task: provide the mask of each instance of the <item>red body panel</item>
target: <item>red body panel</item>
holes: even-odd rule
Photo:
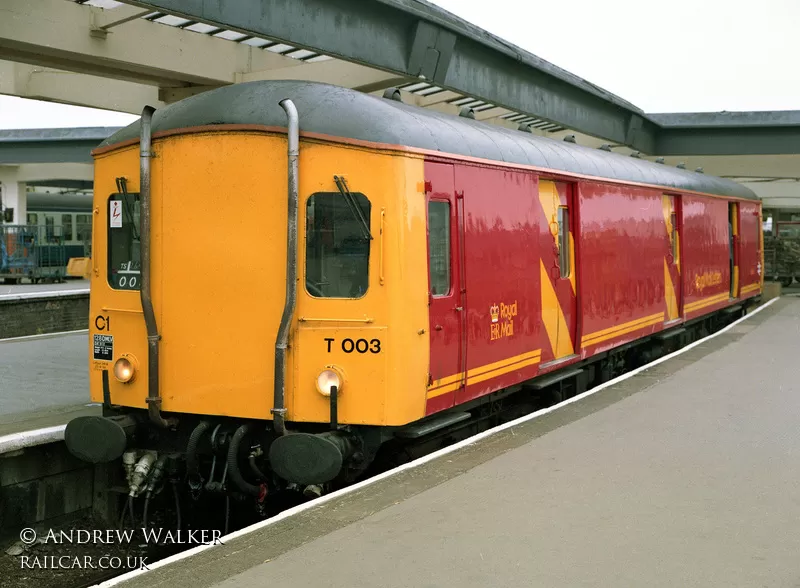
[[[519,357],[541,348],[539,273],[528,269],[537,267],[539,257],[537,217],[536,176],[528,173],[461,165],[455,168],[456,192],[463,192],[465,211],[465,267],[467,311],[467,387],[455,397],[457,404],[505,386],[531,378],[536,374],[537,364],[528,357]]]
[[[739,265],[741,299],[760,293],[760,203],[738,202],[738,239],[731,241],[729,199],[669,193],[654,188],[576,179],[574,183],[541,179],[533,172],[455,161],[451,163],[425,162],[427,200],[450,202],[451,292],[430,297],[431,354],[427,414],[449,408],[600,353],[735,303],[731,296],[731,259]],[[558,228],[553,224],[557,207],[567,207],[571,238],[571,271],[566,277],[560,269]],[[561,314],[552,311],[556,301]]]
[[[591,183],[581,183],[579,189],[580,227],[578,233],[580,241],[580,299],[583,353],[584,357],[651,333],[661,328],[664,321],[665,306],[664,283],[664,258],[670,254],[669,236],[666,229],[660,192],[638,188]],[[617,331],[609,330],[621,326]]]
[[[727,200],[686,195],[683,199],[683,232],[682,243],[683,249],[684,305],[685,317],[689,318],[721,308],[728,302],[731,285],[730,257],[729,204]]]

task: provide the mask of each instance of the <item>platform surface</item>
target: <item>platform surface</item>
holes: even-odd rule
[[[717,337],[596,394],[417,467],[215,547],[123,582],[121,586],[185,588],[328,587],[442,587],[477,588],[515,586],[711,587],[800,586],[800,299],[784,298]]]
[[[90,286],[90,281],[85,279],[71,279],[61,283],[50,283],[32,284],[27,282],[20,284],[5,284],[0,279],[0,297],[10,297],[21,294],[42,293],[75,290],[88,290]]]
[[[90,402],[88,383],[88,334],[83,333],[48,335],[26,338],[0,340],[0,436],[25,430],[64,424],[74,416],[99,413],[99,408],[85,406]]]

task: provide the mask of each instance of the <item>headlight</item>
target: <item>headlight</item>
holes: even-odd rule
[[[341,391],[344,378],[338,369],[333,366],[327,366],[317,377],[316,383],[317,389],[323,396],[330,396],[331,388],[336,385],[338,393]]]
[[[125,383],[129,382],[133,379],[135,372],[134,363],[126,357],[121,357],[115,362],[113,370],[115,378],[120,382]]]

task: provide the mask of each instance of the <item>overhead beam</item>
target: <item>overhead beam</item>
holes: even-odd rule
[[[62,0],[4,0],[0,5],[0,59],[165,87],[175,87],[191,85],[216,86],[233,83],[237,73],[257,71],[286,66],[297,61],[275,53],[220,39],[139,19],[134,19],[110,30],[106,36],[91,34],[99,28],[95,23],[113,19],[113,13],[122,9],[122,16],[130,16],[130,7],[109,10],[105,17],[102,10]]]
[[[284,42],[395,74],[424,79],[438,86],[465,93],[517,112],[527,113],[572,129],[647,152],[654,149],[656,126],[632,105],[572,75],[457,18],[433,5],[397,0],[233,0],[210,2],[203,0],[137,0],[128,3],[210,23],[233,30],[280,40]]]
[[[789,126],[709,127],[681,128],[662,128],[658,133],[655,150],[656,154],[665,156],[670,155],[759,155],[800,154],[800,126]]]
[[[0,131],[0,165],[72,163],[92,163],[90,152],[117,129],[112,127],[98,127],[96,128],[62,129],[32,129]]]
[[[91,182],[93,179],[93,166],[89,163],[51,163],[45,164],[39,163],[25,164],[18,167],[18,181],[26,183],[30,185],[47,185],[48,181],[55,180],[77,182]]]
[[[330,60],[321,62],[305,63],[293,60],[284,67],[240,73],[235,76],[235,82],[245,82],[267,80],[311,80],[359,90],[365,92],[370,92],[383,89],[408,82],[408,78],[398,78],[397,76],[361,65],[337,60]]]
[[[38,66],[7,61],[0,61],[0,93],[24,98],[76,105],[135,114],[139,114],[144,106],[148,104],[157,108],[163,106],[163,102],[159,99],[159,89],[153,86],[104,78]]]

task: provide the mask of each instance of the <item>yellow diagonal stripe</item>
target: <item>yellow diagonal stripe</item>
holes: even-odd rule
[[[540,260],[541,297],[542,301],[542,318],[555,359],[571,355],[574,351],[567,323],[544,263]]]
[[[667,320],[676,320],[679,316],[677,299],[671,277],[671,273],[666,258],[664,258],[664,269],[665,291],[665,298],[667,309]]]

